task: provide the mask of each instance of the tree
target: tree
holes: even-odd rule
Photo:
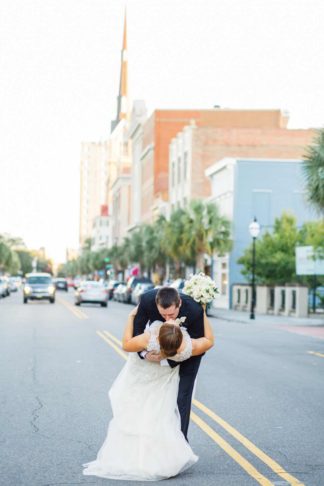
[[[19,259],[20,263],[20,270],[23,275],[24,275],[32,271],[32,262],[33,258],[28,250],[18,249],[20,250],[16,250],[16,253]]]
[[[138,263],[140,267],[142,273],[145,269],[145,264],[144,241],[144,235],[143,230],[144,226],[142,224],[132,232],[128,238],[127,244],[124,248],[128,253],[128,259],[131,264]]]
[[[192,200],[188,209],[185,213],[184,220],[184,229],[182,246],[182,250],[189,261],[193,260],[197,269],[201,271],[205,271],[205,253],[211,257],[215,252],[222,254],[229,251],[231,247],[230,232],[230,221],[226,218],[220,215],[218,207],[214,203],[206,202],[202,200]]]
[[[184,253],[184,243],[185,221],[185,215],[186,213],[184,209],[179,208],[171,213],[170,218],[165,226],[164,231],[164,236],[162,239],[162,249],[172,262],[174,263],[176,276],[181,276],[181,271],[182,263],[186,263],[190,264],[192,261],[192,257],[191,259],[187,257],[187,253],[188,252]]]
[[[12,247],[12,241],[9,235],[0,235],[0,272],[8,272],[12,274],[17,274],[21,267],[20,262],[17,254]]]
[[[315,254],[317,258],[324,259],[324,220],[319,220],[321,221],[316,221],[308,222],[304,224],[301,230],[301,234],[305,245],[309,246],[313,246]]]
[[[303,170],[305,178],[308,198],[309,202],[318,210],[322,217],[324,216],[324,129],[319,130],[313,144],[307,147],[304,157]]]
[[[255,277],[257,283],[269,285],[292,283],[296,282],[297,278],[295,268],[295,246],[305,244],[305,236],[306,232],[302,230],[298,230],[295,217],[284,212],[281,218],[275,218],[274,228],[272,233],[266,232],[263,237],[256,240],[256,254]],[[238,259],[238,263],[243,265],[242,273],[250,282],[252,271],[252,243],[245,251],[243,255]]]
[[[168,259],[163,242],[166,234],[167,222],[166,218],[162,215],[160,215],[149,228],[149,229],[144,237],[144,247],[149,248],[148,252],[147,261],[147,265],[155,272],[157,272],[159,281],[163,281],[165,274],[165,270]]]

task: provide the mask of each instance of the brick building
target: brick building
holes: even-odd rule
[[[199,126],[193,121],[187,126],[171,141],[169,153],[169,190],[170,210],[180,207],[184,207],[191,199],[200,198],[208,198],[211,194],[211,186],[210,181],[205,175],[205,171],[209,166],[226,157],[241,157],[287,159],[301,159],[305,150],[305,146],[310,144],[314,136],[314,130],[299,129],[293,130],[286,128],[287,118],[278,111],[270,110],[251,111],[247,110],[217,110],[217,117],[218,126]],[[229,124],[229,115],[233,115],[233,120]]]

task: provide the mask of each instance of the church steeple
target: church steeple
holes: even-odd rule
[[[112,122],[111,127],[112,132],[119,121],[127,118],[129,109],[128,104],[128,69],[127,46],[127,21],[126,10],[125,8],[124,21],[124,26],[122,47],[121,56],[121,65],[120,76],[119,93],[117,99],[117,110],[116,119]]]

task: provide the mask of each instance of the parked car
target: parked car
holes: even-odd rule
[[[138,283],[149,283],[153,285],[153,283],[150,278],[144,277],[137,277],[133,276],[128,280],[127,285],[126,293],[124,302],[125,301],[127,303],[131,303],[131,296],[133,291],[135,287]]]
[[[109,298],[109,300],[112,300],[114,296],[114,293],[116,289],[121,282],[119,281],[114,280],[110,280],[107,285],[108,292]]]
[[[47,273],[37,273],[33,273],[27,274],[25,284],[23,290],[23,300],[24,304],[28,304],[28,300],[49,300],[50,304],[55,302],[55,295],[56,289],[52,279],[51,275]]]
[[[10,291],[13,292],[17,292],[21,285],[21,277],[9,277],[9,283]]]
[[[0,277],[0,298],[8,296],[8,292],[7,283],[4,277]]]
[[[80,285],[75,292],[75,305],[80,305],[84,303],[98,303],[103,307],[107,307],[108,303],[108,291],[106,287],[102,283],[95,281],[83,281]]]
[[[127,286],[126,287],[126,282],[121,282],[116,288],[114,292],[114,300],[120,302],[122,302],[122,294],[124,293]]]
[[[68,291],[68,282],[66,278],[56,278],[55,281],[55,286],[57,290],[61,290]]]
[[[134,305],[138,305],[142,294],[154,288],[154,285],[150,283],[137,283],[131,295],[131,301]]]

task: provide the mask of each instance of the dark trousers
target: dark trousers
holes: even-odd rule
[[[180,365],[180,369],[179,373],[180,379],[179,385],[178,398],[177,402],[180,415],[181,419],[181,429],[187,441],[188,428],[189,426],[192,397],[193,390],[195,381],[198,371],[202,355],[197,357],[191,358],[186,362],[184,362]]]

